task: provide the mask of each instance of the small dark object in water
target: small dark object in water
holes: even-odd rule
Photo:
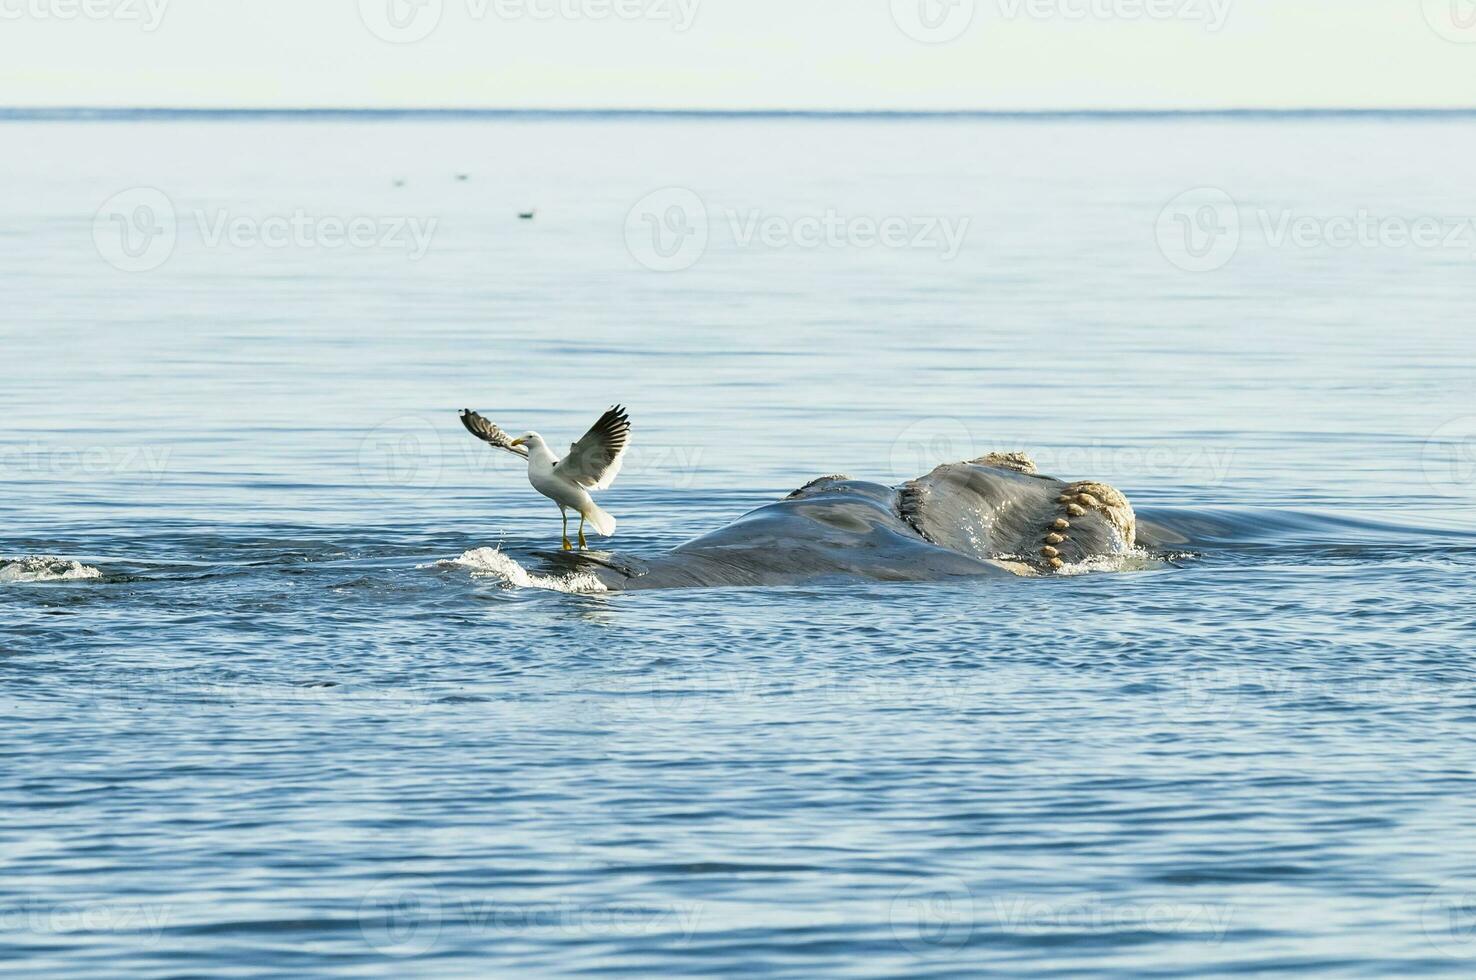
[[[533,220],[536,214],[536,209],[523,212],[519,212],[518,217],[522,220]]]
[[[395,178],[393,181],[393,185],[396,187],[403,187],[406,183],[405,179],[401,178]]]
[[[469,175],[464,173],[457,173],[455,179],[458,181],[466,181],[469,179]]]

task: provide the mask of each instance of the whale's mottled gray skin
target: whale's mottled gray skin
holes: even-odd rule
[[[1071,483],[1035,473],[1034,463],[1022,454],[996,454],[972,461],[944,465],[898,488],[835,476],[816,479],[782,500],[757,509],[728,526],[687,543],[656,559],[644,560],[609,554],[572,554],[562,559],[596,575],[608,589],[621,590],[792,585],[839,577],[887,581],[926,581],[962,577],[1050,574],[1067,565],[1095,555],[1119,554],[1136,547],[1136,519],[1126,497],[1107,485],[1093,482]]]

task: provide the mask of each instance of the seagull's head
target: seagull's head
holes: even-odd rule
[[[516,438],[511,441],[511,445],[516,446],[526,446],[532,449],[537,449],[546,448],[546,445],[541,435],[533,431],[529,431]]]

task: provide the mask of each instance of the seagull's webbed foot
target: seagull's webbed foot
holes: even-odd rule
[[[573,546],[567,536],[562,538],[562,551],[573,551]]]
[[[579,550],[588,550],[588,544],[581,528],[578,538]]]

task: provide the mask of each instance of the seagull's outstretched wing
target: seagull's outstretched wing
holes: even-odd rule
[[[473,435],[495,447],[516,455],[526,460],[529,454],[526,448],[512,445],[510,437],[498,426],[472,410],[463,409],[459,415],[463,424]]]
[[[585,435],[571,445],[569,455],[557,464],[556,472],[587,489],[602,490],[610,486],[620,471],[624,453],[629,442],[630,424],[624,408],[618,405],[604,413]]]

